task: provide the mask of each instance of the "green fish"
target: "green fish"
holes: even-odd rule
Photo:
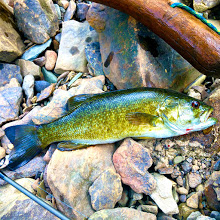
[[[71,97],[68,101],[68,106],[69,110],[66,115],[50,123],[41,125],[22,125],[12,126],[5,129],[5,133],[14,146],[10,155],[6,156],[3,167],[7,165],[10,169],[15,169],[23,165],[29,161],[36,155],[50,144],[54,142],[62,142],[57,146],[61,150],[72,150],[91,145],[111,143],[130,137],[139,139],[148,138],[165,138],[187,134],[191,132],[205,129],[215,124],[218,120],[214,118],[208,118],[214,109],[203,102],[183,94],[170,90],[154,88],[136,88],[134,89],[121,90],[92,95],[82,95]]]

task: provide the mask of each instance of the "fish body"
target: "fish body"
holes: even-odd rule
[[[23,125],[10,127],[5,130],[6,134],[15,147],[9,158],[9,167],[13,168],[21,166],[32,158],[48,145],[54,142],[72,143],[62,145],[62,149],[68,149],[75,145],[76,146],[71,148],[78,148],[77,146],[111,143],[121,140],[127,137],[140,138],[164,138],[186,134],[191,132],[205,129],[215,124],[217,120],[214,118],[208,118],[213,108],[200,101],[180,93],[170,90],[151,88],[141,88],[135,89],[121,90],[93,95],[84,95],[73,97],[68,101],[69,111],[66,115],[50,123],[38,126]]]

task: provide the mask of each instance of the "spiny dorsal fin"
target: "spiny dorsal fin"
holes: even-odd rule
[[[131,112],[133,113],[129,113],[126,115],[126,119],[131,123],[137,125],[147,125],[154,126],[155,128],[156,124],[155,123],[158,118],[158,116],[155,116],[150,114],[138,112]]]

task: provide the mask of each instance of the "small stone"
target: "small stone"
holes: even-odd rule
[[[0,87],[6,85],[8,83],[9,83],[12,78],[16,78],[20,84],[21,82],[22,84],[22,77],[20,73],[20,67],[16,65],[12,64],[8,64],[0,63]]]
[[[186,203],[182,203],[178,206],[179,208],[179,212],[178,219],[187,219],[188,216],[192,213],[198,210],[191,208],[186,205]]]
[[[220,220],[220,212],[216,211],[212,211],[210,215],[210,217],[216,219],[216,220]]]
[[[27,75],[24,77],[23,86],[22,84],[22,89],[23,89],[26,96],[27,104],[28,107],[31,103],[30,99],[33,98],[34,94],[34,82],[35,84],[34,76],[32,75]]]
[[[136,201],[141,200],[143,197],[143,193],[137,193],[132,190],[131,189],[131,194],[132,194],[131,198]]]
[[[65,9],[67,9],[69,5],[69,1],[65,0],[62,0],[57,3]]]
[[[160,174],[172,174],[174,169],[173,167],[164,167],[160,169],[158,169],[158,170]]]
[[[50,83],[56,83],[57,82],[57,78],[52,72],[47,70],[46,68],[42,67],[42,72],[45,80]]]
[[[186,195],[180,195],[179,198],[180,202],[184,203],[185,201],[186,203]]]
[[[220,171],[220,159],[218,159],[215,163],[213,167],[213,170],[218,171]]]
[[[49,47],[52,41],[52,39],[49,39],[48,41],[43,44],[39,45],[36,45],[31,47],[27,50],[25,52],[22,56],[21,59],[32,61],[36,59],[34,58],[37,58],[39,54],[40,54],[48,47]]]
[[[6,156],[6,150],[2,147],[0,147],[0,160]]]
[[[200,174],[194,173],[190,173],[188,177],[189,179],[189,187],[191,188],[195,188],[202,182],[202,178],[201,178]]]
[[[179,184],[177,185],[183,186],[183,178],[180,176],[179,175],[176,179],[176,182]]]
[[[196,192],[203,192],[204,190],[204,185],[203,184],[199,184],[196,188]]]
[[[192,212],[187,218],[187,220],[196,220],[199,216],[203,215],[198,211],[194,212]]]
[[[193,0],[193,7],[195,11],[199,12],[203,12],[216,6],[220,4],[220,2],[217,0]]]
[[[158,213],[158,207],[154,205],[141,205],[141,210],[145,212],[151,213],[157,215]]]
[[[158,206],[166,215],[175,214],[179,213],[178,207],[173,197],[172,193],[172,189],[173,183],[169,179],[164,176],[157,173],[154,173],[153,175],[156,180],[157,184],[156,183],[156,188],[150,195],[150,196],[155,202]],[[164,187],[165,186],[167,187]]]
[[[62,18],[61,12],[60,8],[58,4],[54,4],[55,9],[56,9],[58,20],[61,20]]]
[[[176,156],[173,161],[174,164],[178,164],[185,160],[185,157],[181,156]]]
[[[186,204],[188,205],[186,206],[196,209],[198,208],[199,198],[197,193],[196,193],[192,195],[187,199]]]
[[[174,168],[174,170],[172,174],[171,175],[172,178],[174,179],[178,177],[179,176],[181,176],[181,173],[178,169]]]
[[[43,2],[35,0],[15,0],[14,7],[14,13],[16,20],[17,25],[20,31],[24,33],[25,37],[37,44],[42,44],[49,40],[49,39],[55,35],[59,28],[58,25],[58,19],[57,15],[56,10],[52,1],[45,1]]]
[[[52,84],[48,87],[43,90],[40,95],[37,99],[37,102],[39,102],[49,97],[50,96],[51,96],[55,89],[56,84],[54,83]]]
[[[188,190],[186,188],[182,187],[178,188],[177,187],[177,191],[179,194],[188,195]]]
[[[191,172],[190,171],[192,168],[192,164],[186,161],[184,161],[181,166],[185,173]]]
[[[46,61],[46,60],[45,56],[44,56],[37,58],[33,60],[34,63],[39,66],[42,67],[45,65]]]
[[[41,68],[33,62],[22,59],[18,59],[16,62],[17,65],[20,66],[21,75],[24,77],[27,75],[33,75],[35,79],[39,79],[43,77],[42,76]]]
[[[127,208],[123,208],[107,209],[96,212],[92,215],[90,216],[88,220],[96,220],[100,219],[104,220],[108,220],[112,219],[117,220],[137,220],[156,220],[156,215],[155,215],[151,213],[142,212],[131,208],[129,208],[125,207]]]
[[[35,85],[34,89],[35,89],[37,93],[39,93],[49,86],[50,86],[50,83],[46,81],[42,81],[44,80],[40,81],[35,81]]]
[[[76,5],[75,1],[71,0],[69,3],[69,5],[65,13],[64,17],[63,21],[64,19],[64,22],[69,20],[72,19],[72,18],[75,13],[76,9]]]
[[[192,165],[192,171],[195,172],[199,170],[199,166],[195,165]]]
[[[0,129],[0,141],[1,139],[5,134],[4,130],[1,128]]]
[[[105,171],[97,178],[89,189],[89,193],[91,197],[91,203],[93,208],[97,211],[104,209],[107,209],[114,208],[116,203],[121,199],[122,193],[121,177],[114,171],[115,170],[109,169]]]
[[[113,155],[113,162],[116,170],[120,175],[122,178],[122,182],[125,184],[130,186],[135,192],[140,193],[144,193],[147,195],[151,193],[155,188],[156,186],[156,182],[152,175],[147,172],[148,168],[151,167],[153,161],[147,149],[130,138],[126,138],[123,142]]]
[[[46,62],[45,64],[45,68],[48,70],[53,70],[55,66],[57,58],[57,53],[55,51],[51,50],[47,50],[45,53]]]
[[[78,20],[79,18],[79,21],[83,21],[86,20],[86,15],[89,9],[90,5],[82,2],[83,3],[78,3],[77,5],[76,16]]]
[[[214,218],[212,218],[208,216],[200,215],[199,218],[198,216],[196,220],[217,220]]]

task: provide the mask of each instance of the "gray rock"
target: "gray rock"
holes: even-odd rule
[[[192,168],[192,164],[186,161],[184,161],[181,166],[185,173],[191,172],[190,171]]]
[[[30,104],[30,99],[33,98],[34,94],[34,82],[35,84],[34,76],[32,75],[26,75],[24,78],[23,84],[22,87],[26,96],[27,103],[28,107],[31,103]]]
[[[187,220],[196,220],[199,216],[203,215],[198,211],[194,212],[192,212],[187,218]]]
[[[186,195],[180,195],[179,198],[180,202],[184,203],[185,201],[186,203]]]
[[[33,61],[34,63],[39,66],[42,67],[45,65],[46,61],[46,60],[45,56],[41,56],[43,57],[35,58]]]
[[[89,189],[89,193],[91,197],[91,202],[92,206],[96,211],[104,209],[109,209],[114,208],[116,203],[121,199],[123,189],[121,183],[121,179],[119,174],[116,174],[115,170],[109,169],[105,171],[97,178]]]
[[[0,63],[0,87],[5,85],[9,83],[12,78],[16,78],[21,85],[22,82],[22,77],[20,71],[20,67],[16,65],[12,64],[10,64]]]
[[[1,102],[0,111],[0,125],[5,122],[15,119],[18,117],[20,104],[22,100],[22,90],[18,82],[16,83],[19,85],[13,85],[13,80],[18,81],[14,78],[10,81],[11,82],[4,87],[1,87],[0,96],[0,104]]]
[[[218,0],[193,0],[193,7],[195,11],[199,12],[203,12],[216,6],[220,4],[220,1]]]
[[[177,204],[174,199],[172,193],[172,184],[171,180],[170,180],[164,176],[157,173],[154,173],[153,175],[157,183],[156,188],[150,195],[150,196],[158,206],[164,213],[168,215],[173,214],[178,214],[179,212]],[[165,186],[167,187],[164,187]]]
[[[21,75],[24,77],[27,75],[33,75],[35,79],[40,79],[42,76],[41,68],[39,66],[32,62],[27,60],[22,59],[18,59],[17,61],[16,59],[16,63],[19,67],[20,66]]]
[[[36,45],[32,47],[25,51],[26,52],[22,55],[21,59],[32,61],[36,58],[37,58],[39,54],[43,52],[47,47],[49,47],[52,41],[50,38],[48,41],[43,44],[39,45]]]
[[[92,5],[88,11],[87,16],[87,20],[90,24],[99,34],[99,39],[104,72],[107,78],[115,85],[117,89],[124,89],[134,87],[139,87],[143,86],[165,88],[171,88],[177,90],[182,90],[201,74],[196,70],[186,61],[167,44],[161,39],[151,32],[143,25],[139,23],[130,16],[109,7],[92,3]]]
[[[97,42],[93,42],[95,43],[88,44],[85,49],[85,53],[87,61],[88,61],[88,65],[87,66],[90,73],[91,74],[96,76],[100,75],[104,75],[103,68],[102,60],[101,57],[100,48],[100,44]]]
[[[21,38],[19,34],[15,28],[16,26],[14,20],[13,14],[9,8],[7,4],[5,4],[3,0],[0,3],[0,12],[1,10],[0,19],[0,62],[11,62],[23,53],[25,45],[23,43]]]
[[[215,218],[216,220],[220,220],[220,212],[216,211],[212,211],[210,215],[211,218]]]
[[[14,5],[14,13],[17,23],[17,25],[20,31],[24,33],[25,37],[26,37],[33,42],[38,44],[42,44],[49,40],[49,39],[55,35],[59,28],[58,25],[58,18],[56,10],[53,4],[52,0],[41,1],[37,0],[15,0]]]
[[[50,86],[50,83],[46,81],[42,81],[44,80],[40,81],[35,81],[35,85],[34,89],[35,89],[37,93],[39,93],[49,86]]]
[[[93,30],[91,30],[89,25],[88,22],[81,23],[73,20],[63,22],[63,26],[61,40],[58,55],[57,64],[56,62],[55,72],[60,74],[68,70],[73,70],[79,72],[86,72],[87,68],[86,65],[87,63],[85,53],[85,48],[88,43],[93,43],[91,42],[97,41],[97,33]]]
[[[41,219],[47,219],[49,220],[58,219],[48,211],[27,197],[19,191],[12,186],[8,184],[8,185],[1,187],[0,188],[0,218],[1,220],[14,219],[28,219],[30,218],[34,220]],[[34,193],[34,191],[31,186],[33,184],[34,180],[34,179],[27,178],[23,178],[16,181],[18,183],[29,190],[30,192]]]
[[[104,220],[108,220],[112,219],[117,220],[138,220],[156,220],[156,215],[149,213],[143,212],[130,208],[116,208],[114,209],[109,209],[103,210],[96,212],[88,218],[90,219],[88,220],[99,220],[97,219]]]
[[[141,210],[143,211],[157,215],[158,213],[158,207],[155,205],[141,205]]]
[[[63,21],[64,19],[64,22],[69,20],[72,19],[72,18],[75,13],[76,9],[76,5],[75,1],[71,0],[69,3],[69,5],[65,13],[64,17]]]
[[[86,15],[89,9],[90,5],[83,2],[81,3],[79,3],[77,4],[76,17],[79,21],[84,21],[86,19]]]

